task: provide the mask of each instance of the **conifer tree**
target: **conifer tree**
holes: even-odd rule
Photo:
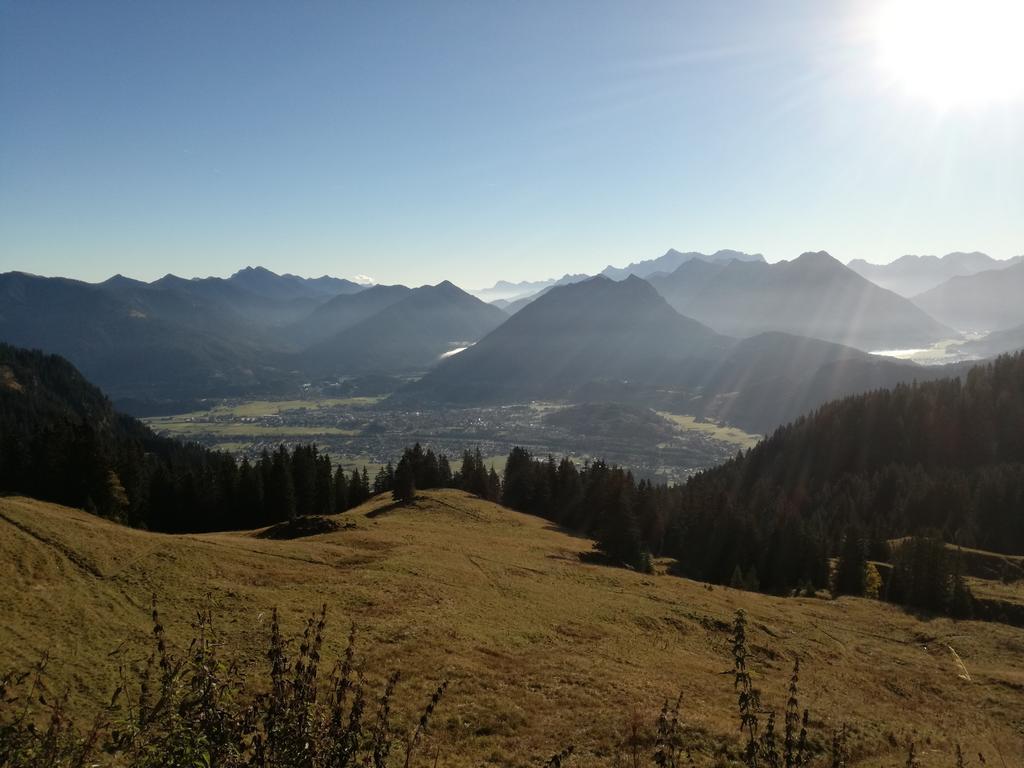
[[[280,522],[294,519],[297,513],[295,496],[291,469],[292,463],[286,447],[282,445],[273,455],[269,469],[270,480],[265,492],[267,511],[270,522]]]
[[[334,510],[334,489],[331,462],[329,456],[325,454],[316,455],[315,468],[314,507],[315,514],[322,515],[330,515]]]
[[[501,480],[493,465],[489,469],[487,480],[487,489],[486,498],[491,501],[498,501],[501,497]]]
[[[360,505],[367,500],[368,496],[364,491],[361,477],[358,469],[353,469],[352,473],[349,480],[348,497],[349,509]]]
[[[834,593],[838,595],[846,595],[863,596],[865,592],[867,562],[864,540],[857,526],[849,525],[845,533],[835,573]]]
[[[394,501],[401,503],[406,503],[410,501],[414,498],[416,489],[415,482],[415,475],[412,463],[408,456],[403,456],[395,469],[394,478],[394,486],[392,492]]]
[[[335,472],[334,479],[334,490],[335,512],[340,513],[346,511],[349,507],[349,485],[342,467],[340,463]]]
[[[438,487],[446,488],[452,486],[452,471],[448,457],[444,454],[440,454],[438,458]]]

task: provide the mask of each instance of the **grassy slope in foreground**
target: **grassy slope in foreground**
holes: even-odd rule
[[[801,656],[804,703],[810,706],[815,733],[822,737],[844,720],[853,725],[857,765],[895,765],[907,737],[915,738],[928,765],[952,765],[953,742],[1010,766],[1024,762],[1020,713],[1024,711],[1024,631],[1012,627],[937,619],[923,622],[891,606],[866,600],[779,599],[700,584],[670,576],[651,576],[578,562],[592,544],[525,516],[455,491],[423,493],[411,507],[393,507],[383,497],[345,515],[356,528],[297,541],[271,541],[244,532],[174,537],[127,529],[71,509],[20,498],[0,498],[0,670],[24,665],[49,650],[52,674],[69,685],[79,708],[91,696],[102,698],[113,689],[111,652],[127,637],[141,650],[148,627],[148,597],[156,592],[171,640],[185,642],[194,608],[211,603],[225,642],[262,666],[270,609],[276,605],[290,634],[323,600],[329,604],[328,662],[342,653],[349,620],[361,628],[360,650],[374,674],[403,669],[401,705],[419,703],[443,676],[452,680],[432,737],[450,765],[538,765],[565,743],[577,744],[579,765],[610,764],[611,752],[635,712],[651,725],[663,700],[682,691],[687,723],[729,739],[736,734],[727,624],[738,607],[748,612],[756,682],[770,704],[781,711],[792,654]],[[963,680],[947,644],[957,649],[972,680]]]

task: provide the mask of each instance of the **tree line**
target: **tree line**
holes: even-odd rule
[[[834,550],[830,532],[802,519],[794,507],[780,507],[764,519],[739,515],[726,505],[693,505],[690,485],[672,486],[635,479],[630,471],[598,460],[578,465],[568,457],[538,459],[522,448],[513,448],[506,463],[501,500],[505,506],[542,517],[594,539],[597,552],[607,561],[647,572],[654,557],[671,558],[675,574],[747,590],[784,595],[828,590],[837,595],[855,595],[887,600],[906,606],[963,617],[972,615],[973,601],[957,552],[946,545],[939,532],[923,530],[893,546],[851,524]]]

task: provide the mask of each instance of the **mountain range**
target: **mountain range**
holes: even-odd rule
[[[1024,323],[1024,262],[1017,262],[1011,266],[997,270],[991,270],[968,276],[954,278],[913,298],[915,304],[943,322],[962,331],[994,331],[1010,328]]]
[[[847,266],[862,276],[880,286],[906,297],[911,297],[931,289],[952,278],[971,275],[990,270],[1005,268],[1021,261],[1024,256],[1006,260],[997,260],[981,252],[953,252],[941,257],[930,255],[905,255],[887,264],[874,264],[862,259],[853,259]]]
[[[941,367],[926,369],[911,363],[871,355],[843,345],[781,333],[767,333],[741,340],[717,333],[706,325],[678,313],[647,282],[634,276],[618,282],[599,276],[586,281],[549,290],[468,349],[444,361],[395,396],[417,402],[467,405],[550,400],[635,403],[721,419],[753,431],[765,431],[831,398],[897,382],[937,375]]]
[[[765,262],[764,256],[760,254],[749,254],[729,249],[719,250],[712,254],[705,254],[697,252],[682,253],[674,249],[669,249],[665,254],[655,259],[634,262],[623,268],[619,268],[609,265],[600,274],[615,280],[621,280],[631,275],[644,278],[660,273],[668,273],[677,269],[680,265],[693,260],[699,260],[712,263],[725,264],[732,261],[751,262]]]
[[[633,264],[590,279],[570,274],[500,308],[445,281],[434,286],[366,285],[329,277],[307,279],[250,266],[227,278],[187,279],[170,275],[148,283],[118,275],[98,284],[14,272],[0,275],[0,340],[63,355],[119,401],[139,401],[138,414],[152,405],[201,397],[235,397],[288,392],[303,383],[327,384],[351,376],[424,377],[395,396],[424,402],[499,403],[544,399],[660,405],[676,412],[707,416],[762,432],[832,397],[916,378],[930,378],[935,370],[865,353],[869,350],[919,347],[957,337],[956,329],[1024,327],[1019,295],[1024,295],[1024,264],[952,279],[910,301],[871,282],[822,251],[770,265],[761,256],[723,250],[709,256],[671,250],[659,258]],[[977,355],[1014,348],[1024,334],[1010,330],[987,348],[965,343],[961,351]],[[502,289],[536,287],[522,283],[495,285]]]
[[[676,310],[728,335],[744,337],[767,331],[775,331],[827,340],[865,350],[923,347],[938,341],[956,337],[956,332],[938,322],[908,300],[875,285],[824,252],[802,254],[797,259],[769,264],[761,261],[747,262],[737,260],[713,263],[698,259],[688,260],[670,274],[651,277],[651,283]]]
[[[414,289],[401,286],[375,286],[367,288],[332,278],[309,280],[248,268],[228,278],[183,279],[170,274],[149,284],[118,275],[99,284],[13,272],[0,275],[0,341],[63,355],[117,400],[153,401],[263,393],[291,387],[311,376],[340,376],[365,373],[408,373],[428,367],[455,346],[471,343],[504,321],[506,314],[448,283]]]
[[[266,361],[255,354],[252,332],[242,317],[229,308],[195,295],[119,281],[95,285],[59,278],[45,278],[19,273],[0,274],[0,339],[19,346],[35,348],[67,357],[86,375],[115,397],[178,397],[187,392],[231,393],[260,389],[263,380],[272,377]]]

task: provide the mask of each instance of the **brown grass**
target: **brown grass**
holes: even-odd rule
[[[793,655],[801,659],[801,691],[820,739],[847,721],[855,766],[901,765],[907,740],[914,738],[922,765],[952,767],[957,741],[968,755],[984,752],[991,765],[1024,765],[1024,630],[996,624],[918,619],[890,606],[867,600],[776,599],[664,576],[651,576],[579,562],[592,543],[454,490],[423,493],[412,506],[395,507],[382,498],[344,515],[356,528],[294,541],[264,540],[249,532],[193,536],[165,536],[123,528],[77,511],[19,498],[0,498],[0,667],[26,666],[48,650],[51,673],[70,686],[72,704],[83,711],[96,704],[96,691],[112,691],[114,668],[105,658],[125,641],[142,643],[148,629],[150,596],[157,593],[170,639],[184,643],[195,608],[209,606],[229,643],[260,665],[274,606],[288,635],[299,631],[306,616],[327,601],[331,622],[324,657],[337,658],[345,651],[348,621],[359,624],[361,652],[380,674],[402,669],[402,702],[424,702],[444,678],[451,681],[423,754],[442,750],[439,765],[541,765],[569,743],[576,747],[572,765],[608,765],[636,721],[651,732],[664,702],[683,692],[682,718],[692,736],[737,737],[729,631],[737,607],[747,612],[750,673],[766,704],[782,713]],[[972,680],[963,680],[948,646],[955,647]],[[702,752],[697,764],[713,764],[714,755]]]

